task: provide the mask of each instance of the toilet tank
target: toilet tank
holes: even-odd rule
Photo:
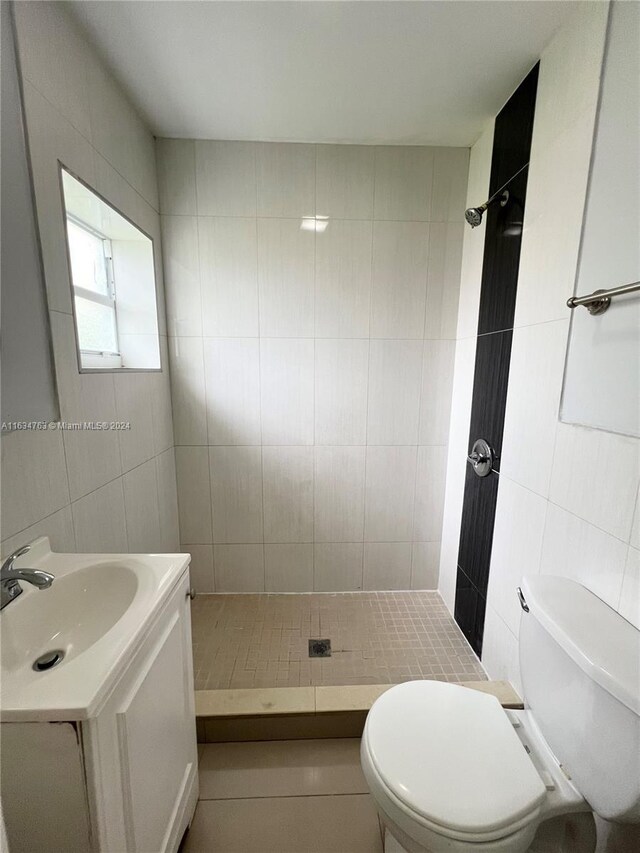
[[[519,645],[521,674],[526,702],[544,737],[566,772],[594,811],[607,820],[624,823],[640,823],[640,631],[582,585],[569,579],[551,576],[524,578],[522,588],[527,609],[522,615]]]

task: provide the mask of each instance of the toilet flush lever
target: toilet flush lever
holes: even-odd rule
[[[524,612],[528,613],[530,609],[527,603],[523,593],[520,587],[517,587],[517,593],[521,607]]]

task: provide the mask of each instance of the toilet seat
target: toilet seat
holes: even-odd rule
[[[374,704],[368,716],[362,741],[363,763],[377,790],[411,836],[411,829],[421,827],[440,836],[470,843],[481,843],[507,837],[538,820],[546,795],[546,788],[496,697],[455,685],[432,681],[419,681],[399,685],[384,693]]]

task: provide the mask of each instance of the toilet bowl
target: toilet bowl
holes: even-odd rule
[[[541,822],[565,813],[590,812],[588,804],[566,776],[539,734],[529,712],[504,711],[496,697],[451,684],[434,681],[417,681],[401,684],[384,693],[374,705],[366,722],[361,745],[361,760],[364,774],[385,825],[407,853],[465,853],[477,850],[486,853],[517,853],[528,850]]]
[[[593,853],[596,845],[593,811],[607,820],[623,824],[640,823],[640,639],[639,631],[581,585],[563,578],[544,577],[523,582],[523,616],[520,633],[521,673],[530,707],[523,711],[505,711],[494,696],[457,685],[434,681],[414,681],[395,686],[377,698],[368,715],[361,743],[361,761],[364,775],[387,832],[386,853],[522,853],[531,849],[537,834],[554,819],[571,816],[570,842],[557,850]]]

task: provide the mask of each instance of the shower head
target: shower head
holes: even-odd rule
[[[465,219],[473,229],[481,224],[483,214],[488,205],[486,203],[478,207],[468,208],[465,212]]]
[[[509,190],[500,190],[487,201],[478,207],[468,208],[465,212],[465,220],[469,223],[473,229],[481,224],[483,215],[490,205],[499,200],[502,207],[506,206],[509,200]]]

